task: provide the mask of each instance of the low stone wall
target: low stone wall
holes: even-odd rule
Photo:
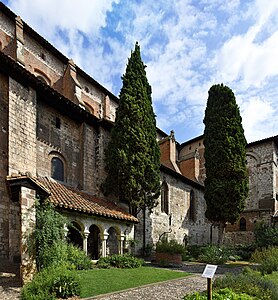
[[[156,252],[156,257],[155,255],[156,263],[158,263],[160,265],[180,265],[182,262],[182,256],[181,254],[173,253],[174,254],[170,253],[160,252]]]

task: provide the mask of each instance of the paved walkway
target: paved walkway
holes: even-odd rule
[[[191,273],[194,275],[183,278],[145,286],[138,288],[131,289],[116,293],[97,296],[88,299],[111,300],[115,299],[120,300],[124,299],[129,300],[152,300],[150,299],[161,300],[182,299],[185,294],[191,293],[197,291],[202,291],[206,290],[206,279],[202,278],[201,275],[206,264],[188,263],[184,263],[182,267],[178,270]],[[0,300],[20,300],[20,291],[19,282],[13,274],[0,272]],[[221,266],[217,268],[216,276],[220,276],[227,272],[239,272],[241,268],[240,267],[230,268]]]

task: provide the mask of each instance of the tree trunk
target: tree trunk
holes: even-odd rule
[[[143,257],[145,256],[146,252],[146,209],[144,206],[143,211],[143,244],[142,253]]]
[[[223,244],[224,236],[225,226],[225,222],[220,222],[218,228],[218,246],[222,246]]]

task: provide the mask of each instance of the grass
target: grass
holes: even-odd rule
[[[150,267],[139,267],[141,268],[129,269],[119,269],[115,268],[107,269],[98,269],[79,271],[78,272],[81,278],[81,296],[82,298],[95,296],[101,294],[109,293],[148,284],[174,279],[185,277],[189,275],[189,273],[175,271]]]

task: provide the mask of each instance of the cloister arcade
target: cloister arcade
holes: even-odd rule
[[[98,260],[101,256],[104,257],[115,254],[123,254],[127,239],[132,239],[134,235],[134,225],[131,223],[127,223],[119,222],[111,220],[104,220],[80,217],[76,217],[68,216],[70,222],[69,226],[65,228],[67,237],[69,242],[77,246],[85,252],[92,260]]]

